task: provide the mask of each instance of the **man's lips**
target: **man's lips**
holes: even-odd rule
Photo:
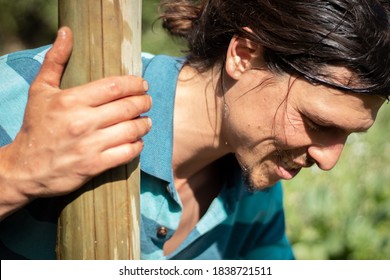
[[[287,180],[289,180],[293,178],[300,172],[301,168],[287,168],[282,165],[277,165],[276,170],[277,175],[282,179]]]
[[[276,171],[277,175],[282,179],[288,180],[291,179],[297,175],[301,169],[304,166],[300,164],[295,162],[290,158],[288,156],[284,156],[279,158],[279,163],[277,164]]]

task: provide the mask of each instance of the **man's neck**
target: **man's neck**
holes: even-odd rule
[[[173,160],[172,162],[175,179],[188,179],[209,165],[216,160],[229,152],[229,148],[223,138],[221,131],[223,116],[223,96],[218,94],[218,77],[219,71],[214,69],[204,73],[200,73],[188,66],[184,66],[180,73],[176,91],[174,115],[174,137]]]

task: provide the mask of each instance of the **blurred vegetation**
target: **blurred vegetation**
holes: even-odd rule
[[[0,0],[0,54],[5,54],[17,50],[27,48],[31,48],[51,43],[55,37],[57,26],[58,13],[57,12],[57,0]]]
[[[285,182],[285,201],[287,225],[287,232],[298,259],[390,259],[390,117],[390,103],[382,109],[374,126],[368,133],[351,136],[338,165],[331,172],[323,172],[314,167],[303,171],[294,180]],[[0,55],[20,49],[31,48],[51,43],[55,35],[57,27],[57,0],[0,0]],[[157,17],[157,0],[143,0],[143,51],[178,55],[181,48],[163,32]]]
[[[161,26],[161,20],[158,20],[158,6],[159,0],[143,0],[143,5],[142,34],[142,48],[144,52],[149,52],[153,54],[183,55],[181,51],[186,48],[181,44],[179,40],[169,37],[166,33]]]
[[[56,34],[58,22],[58,0],[0,0],[0,55],[27,48],[33,48],[52,43]],[[142,39],[143,51],[158,54],[165,53],[163,54],[180,55],[180,51],[179,42],[167,36],[161,25],[161,21],[158,21],[157,11],[159,0],[143,0],[143,17],[142,24],[143,30]]]

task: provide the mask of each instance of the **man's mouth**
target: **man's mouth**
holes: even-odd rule
[[[302,166],[294,162],[293,160],[286,156],[285,156],[281,158],[281,162],[284,168],[293,170],[294,169],[298,169],[302,168]]]
[[[303,166],[299,164],[294,162],[291,158],[286,155],[280,156],[278,166],[277,164],[276,171],[277,175],[282,179],[289,180],[296,176],[299,172]]]

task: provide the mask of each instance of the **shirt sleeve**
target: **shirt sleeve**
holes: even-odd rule
[[[57,211],[60,205],[59,200],[50,198],[34,200],[28,205],[2,220],[0,224],[0,259],[55,259],[56,256],[55,252]],[[50,45],[36,49],[23,51],[14,53],[0,57],[0,146],[10,144],[20,129],[22,124],[30,86],[40,69],[46,53],[50,49]]]
[[[22,123],[30,85],[35,78],[40,68],[45,55],[50,46],[47,46],[36,49],[17,52],[0,57],[0,146],[10,143],[20,129]]]

